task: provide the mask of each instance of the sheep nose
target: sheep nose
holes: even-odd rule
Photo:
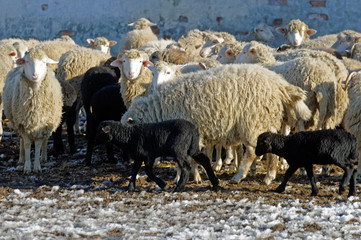
[[[298,45],[298,40],[294,40],[294,45]]]
[[[204,52],[200,52],[200,56],[203,57],[205,57],[205,53]]]
[[[32,80],[37,80],[38,78],[38,74],[34,73],[32,77],[34,79]]]
[[[134,77],[134,72],[129,72],[129,77],[132,78]]]

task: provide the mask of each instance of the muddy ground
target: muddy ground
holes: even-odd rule
[[[86,147],[86,139],[84,135],[77,135],[76,140],[78,151],[73,156],[66,153],[56,159],[52,152],[52,139],[49,140],[49,161],[42,164],[43,172],[36,174],[24,175],[21,169],[17,165],[19,146],[19,138],[5,125],[6,135],[0,143],[0,198],[4,199],[14,193],[15,189],[19,189],[24,192],[29,192],[28,198],[43,199],[50,196],[46,193],[55,186],[59,186],[60,191],[75,190],[81,189],[104,199],[106,204],[124,198],[128,198],[127,202],[128,206],[137,205],[138,201],[134,195],[146,192],[146,198],[152,199],[162,195],[154,182],[149,182],[142,168],[142,170],[138,179],[135,193],[126,192],[130,176],[131,162],[119,162],[115,165],[107,162],[104,146],[97,146],[94,152],[92,167],[87,167],[84,162]],[[276,206],[285,201],[296,200],[302,203],[310,203],[322,206],[338,203],[347,202],[347,191],[340,197],[337,191],[343,171],[335,166],[330,166],[330,176],[326,177],[317,174],[319,193],[317,197],[310,197],[311,189],[307,176],[294,175],[289,182],[285,193],[281,194],[273,192],[283,178],[284,171],[279,171],[276,179],[268,186],[262,182],[265,175],[266,161],[258,161],[257,166],[257,175],[253,177],[249,176],[238,184],[231,184],[230,181],[235,172],[230,165],[223,167],[221,171],[216,173],[220,180],[220,187],[214,191],[210,186],[210,184],[201,168],[202,179],[206,179],[200,184],[196,184],[192,179],[186,184],[185,192],[198,194],[202,200],[202,194],[206,195],[208,200],[216,202],[220,199],[232,199],[236,201],[241,201],[246,198],[250,201],[255,201],[261,197],[267,204]],[[163,190],[163,194],[171,192],[175,185],[173,180],[176,174],[176,164],[172,161],[164,160],[154,170],[157,175],[167,182],[167,187]],[[305,226],[306,231],[318,231],[320,227],[316,223]],[[286,227],[282,224],[277,226],[271,231],[281,231]],[[61,195],[54,194],[54,198],[62,199]],[[319,172],[321,167],[317,166],[314,172]],[[169,201],[174,201],[175,196],[169,198]],[[118,234],[110,232],[109,234],[115,236]],[[361,194],[358,187],[357,195]],[[177,195],[180,200],[183,195]],[[188,211],[194,211],[190,206]],[[67,142],[65,136],[63,142]]]

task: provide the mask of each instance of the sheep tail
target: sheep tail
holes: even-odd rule
[[[290,102],[286,103],[290,108],[294,108],[296,115],[300,118],[305,121],[309,120],[311,118],[312,114],[310,110],[304,101],[306,98],[306,92],[301,89],[301,88],[290,85],[291,86],[286,86],[286,90],[289,98],[290,98]]]

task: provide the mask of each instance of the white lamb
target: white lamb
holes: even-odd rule
[[[153,76],[151,71],[146,67],[150,65],[154,65],[149,61],[148,55],[144,52],[134,49],[125,52],[118,55],[117,59],[111,63],[111,66],[119,67],[121,71],[121,92],[124,103],[127,108],[129,107],[133,99],[139,96],[141,96],[147,93],[148,88],[152,81]]]
[[[314,35],[317,31],[313,29],[310,29],[307,24],[298,19],[293,19],[295,20],[291,20],[287,25],[286,28],[279,27],[275,29],[280,33],[283,34],[285,39],[286,44],[288,44],[292,46],[297,47],[304,43],[308,40],[310,36]]]
[[[107,38],[103,37],[98,37],[94,39],[87,39],[87,41],[89,44],[91,48],[99,50],[106,54],[110,54],[110,47],[116,45],[117,42],[115,41],[109,41]]]
[[[0,140],[1,142],[3,132],[2,123],[2,115],[3,105],[2,98],[3,90],[7,73],[13,68],[15,67],[16,63],[17,54],[15,49],[12,45],[4,44],[0,44],[0,63],[1,61],[0,68]]]
[[[356,136],[358,143],[358,150],[359,154],[358,159],[358,169],[357,173],[360,178],[361,172],[361,114],[360,110],[361,106],[361,73],[352,72],[347,78],[345,82],[345,89],[347,90],[349,99],[349,105],[344,116],[343,125],[345,129]]]
[[[33,49],[22,59],[18,59],[17,63],[21,66],[13,70],[8,74],[4,88],[3,103],[4,101],[4,111],[11,124],[14,129],[20,136],[20,144],[19,165],[24,163],[24,173],[31,173],[31,168],[30,153],[31,143],[34,142],[35,146],[35,154],[33,171],[37,172],[41,170],[40,161],[40,152],[42,161],[46,161],[47,155],[47,141],[52,132],[57,128],[60,123],[62,114],[62,104],[63,106],[61,87],[52,70],[47,67],[47,63],[54,63],[54,60],[48,58],[42,50]]]
[[[274,40],[274,36],[271,29],[267,24],[263,23],[260,23],[255,26],[256,27],[251,28],[247,35],[244,35],[246,36],[240,38],[241,41],[247,41],[247,42],[251,41],[270,42]]]
[[[247,150],[237,175],[237,180],[246,177],[247,172],[255,157],[254,151],[258,135],[267,129],[274,132],[279,130],[287,112],[295,112],[305,120],[310,117],[310,112],[303,101],[305,97],[304,91],[288,83],[279,75],[260,66],[244,64],[231,64],[204,71],[199,71],[182,75],[175,81],[170,81],[158,91],[146,97],[135,98],[128,110],[123,116],[121,121],[125,124],[130,117],[137,123],[160,122],[169,119],[185,119],[197,125],[200,132],[200,146],[203,147],[207,145],[220,144],[227,146],[237,145],[241,142],[245,143]],[[275,169],[274,164],[277,162],[273,160],[265,181],[268,183],[275,178]]]
[[[217,59],[220,63],[224,64],[235,63],[236,60],[239,54],[242,52],[243,48],[247,43],[245,42],[241,42],[235,41],[237,42],[228,43],[223,46],[220,50],[218,54]]]
[[[174,48],[177,49],[181,49],[177,46],[177,42],[173,40],[160,39],[158,40],[150,41],[145,44],[138,50],[143,51],[149,56],[153,53],[157,51],[160,51],[166,49],[170,49]]]
[[[120,53],[125,50],[135,49],[139,49],[148,42],[158,40],[157,36],[154,34],[151,28],[152,26],[156,26],[156,24],[149,21],[149,20],[145,18],[141,18],[136,22],[134,22],[130,24],[127,25],[130,26],[134,26],[134,29],[126,34],[125,38],[121,40],[120,47]]]

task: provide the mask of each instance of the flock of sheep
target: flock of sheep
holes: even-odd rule
[[[340,193],[350,181],[350,196],[356,192],[356,176],[361,174],[361,130],[360,98],[361,84],[361,50],[360,33],[350,30],[310,39],[316,32],[300,20],[292,20],[285,27],[275,29],[284,35],[285,44],[277,47],[271,45],[274,37],[269,26],[262,24],[253,28],[250,34],[240,41],[227,32],[202,31],[195,29],[184,34],[178,41],[158,39],[151,29],[155,24],[144,18],[129,25],[134,27],[120,42],[119,56],[115,57],[110,56],[110,47],[117,43],[102,37],[87,40],[89,47],[76,45],[68,36],[46,41],[26,40],[12,38],[0,40],[0,101],[0,109],[11,122],[11,126],[20,137],[19,165],[24,165],[24,173],[41,171],[40,160],[45,161],[47,157],[47,139],[53,134],[55,152],[59,155],[64,149],[61,137],[62,124],[66,122],[71,154],[75,152],[74,131],[79,131],[79,112],[83,106],[86,112],[88,145],[85,162],[90,165],[96,136],[105,143],[109,161],[115,162],[112,143],[121,145],[125,156],[133,157],[134,163],[129,190],[134,189],[136,176],[142,163],[146,164],[146,174],[162,188],[166,185],[151,172],[156,157],[174,157],[179,166],[176,191],[182,190],[192,170],[196,182],[201,181],[196,162],[204,167],[213,186],[218,186],[218,180],[213,171],[219,171],[223,163],[221,156],[222,147],[226,148],[225,164],[233,161],[236,172],[231,181],[236,183],[245,178],[250,170],[255,175],[255,160],[265,154],[268,161],[268,169],[264,180],[267,185],[275,179],[279,159],[275,156],[285,157],[289,165],[284,181],[277,190],[282,192],[290,176],[300,167],[304,167],[311,182],[313,195],[317,195],[312,168],[312,164],[336,164],[346,171],[340,186]],[[36,147],[33,168],[30,159],[30,148],[33,141]],[[215,147],[217,160],[211,169],[209,160]],[[265,132],[270,132],[262,142],[258,137]],[[328,130],[343,126],[348,133],[342,130]],[[281,167],[287,167],[286,161],[280,159]],[[298,141],[280,138],[288,135]],[[358,161],[358,170],[354,170],[354,164]],[[3,130],[0,124],[0,141]],[[323,170],[327,173],[326,165]]]

